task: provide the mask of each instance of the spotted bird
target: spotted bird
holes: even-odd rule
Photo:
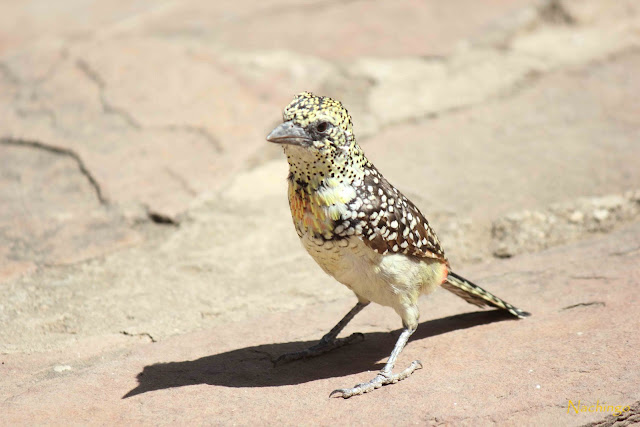
[[[396,359],[417,327],[419,318],[418,296],[432,292],[441,286],[472,304],[500,308],[519,318],[530,315],[508,303],[453,272],[436,235],[419,209],[388,181],[366,157],[355,139],[351,117],[341,103],[330,98],[302,92],[284,109],[283,122],[267,136],[267,140],[281,145],[289,163],[288,197],[294,225],[303,246],[323,270],[355,293],[359,302],[317,344],[305,350],[283,355],[275,362],[289,361],[318,355],[342,346],[362,337],[359,333],[342,339],[336,337],[350,320],[372,301],[393,308],[402,319],[403,329],[383,369],[371,380],[351,388],[334,390],[331,394],[349,398],[404,379],[423,365],[416,360],[400,373],[392,373]]]

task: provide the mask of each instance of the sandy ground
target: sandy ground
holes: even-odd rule
[[[312,424],[579,425],[591,422],[625,425],[639,420],[638,297],[640,246],[640,6],[635,0],[476,1],[218,1],[38,1],[0,4],[0,260],[0,424],[133,424]],[[322,358],[273,369],[268,358],[318,339],[355,301],[351,293],[322,272],[301,248],[290,220],[286,198],[286,162],[279,149],[263,140],[295,93],[308,90],[342,100],[353,116],[356,136],[374,164],[421,208],[434,226],[455,269],[535,315],[523,322],[508,321],[498,313],[481,312],[442,291],[422,301],[422,324],[398,363],[420,358],[426,366],[406,381],[351,400],[327,399],[329,391],[365,380],[384,361],[400,325],[394,313],[382,307],[368,307],[345,332],[364,331],[366,340]],[[567,413],[568,400],[633,407],[615,419],[608,413]]]

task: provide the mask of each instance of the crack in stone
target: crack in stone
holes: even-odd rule
[[[120,334],[131,337],[137,337],[135,336],[145,337],[149,338],[152,343],[156,343],[157,341],[151,334],[146,332],[138,333],[130,333],[126,331],[122,330],[124,331],[120,331]]]
[[[164,167],[166,173],[180,185],[186,193],[192,196],[195,196],[199,193],[191,187],[186,179],[178,173],[168,167]]]
[[[205,127],[188,124],[175,124],[160,126],[144,126],[128,111],[125,108],[116,106],[108,101],[105,93],[107,86],[106,82],[95,69],[94,69],[84,60],[80,58],[75,61],[76,66],[99,90],[99,98],[104,112],[120,116],[129,126],[136,130],[149,130],[158,129],[162,131],[183,131],[189,133],[195,134],[205,139],[213,148],[218,153],[222,153],[224,150],[221,144],[216,137],[209,132]]]
[[[127,111],[123,108],[115,106],[107,101],[104,94],[100,94],[100,100],[101,104],[105,113],[117,115],[121,117],[128,125],[137,130],[139,130],[142,128],[138,121],[134,118],[132,114]]]
[[[583,63],[565,66],[559,65],[551,65],[547,70],[542,70],[532,69],[526,72],[518,79],[511,84],[490,94],[478,101],[427,112],[386,122],[377,117],[376,120],[380,122],[376,133],[384,131],[397,126],[402,126],[408,124],[417,124],[430,121],[441,117],[460,112],[468,111],[479,106],[510,99],[530,87],[531,84],[555,72],[570,72],[574,70],[590,69],[592,66],[600,64],[609,60],[623,57],[627,55],[637,53],[639,49],[636,47],[625,47],[623,48],[606,54],[601,57],[590,60]],[[364,135],[358,138],[364,140],[375,136],[375,133],[370,135]],[[512,51],[509,49],[504,49],[507,54]],[[534,58],[537,57],[529,55]]]
[[[91,173],[82,159],[75,151],[67,148],[55,146],[38,141],[28,140],[8,137],[0,138],[0,144],[6,145],[27,147],[46,151],[55,154],[69,157],[75,161],[81,173],[85,176],[92,188],[93,188],[97,198],[102,205],[109,205],[109,200],[105,197],[99,184],[95,178]]]
[[[205,127],[187,124],[180,125],[169,125],[157,127],[162,130],[177,131],[183,131],[188,133],[192,133],[198,135],[202,137],[213,147],[216,152],[221,153],[225,152],[222,145],[217,138],[214,137]]]
[[[87,62],[82,59],[77,59],[75,64],[78,69],[85,74],[85,76],[95,84],[101,90],[105,89],[106,84],[99,74],[89,66]]]
[[[396,126],[401,126],[407,124],[413,124],[436,119],[446,115],[466,111],[492,101],[497,101],[513,97],[539,79],[550,72],[565,68],[566,67],[556,67],[543,71],[532,69],[528,70],[511,84],[502,88],[497,88],[494,92],[489,94],[477,101],[420,113],[395,120],[386,121],[374,115],[375,119],[378,123],[378,128],[376,132],[380,132]],[[436,62],[447,66],[450,61],[450,57],[443,55],[437,56],[428,56],[416,57],[425,63],[432,63]],[[367,82],[370,86],[367,91],[369,95],[373,88],[380,85],[380,82],[373,78],[368,78]],[[512,53],[511,49],[506,47],[496,50],[502,52],[506,56]],[[376,134],[364,135],[360,138],[364,140],[371,137]],[[345,74],[345,72],[338,67],[338,72]],[[367,102],[366,110],[370,110]],[[532,57],[536,59],[541,59],[534,56]],[[519,55],[525,55],[521,53],[516,53]],[[588,62],[587,66],[592,62]]]
[[[568,310],[575,308],[581,307],[596,306],[606,306],[605,302],[601,301],[591,301],[593,302],[579,303],[561,308],[561,311]]]
[[[138,130],[142,129],[142,127],[138,120],[129,112],[122,107],[118,107],[109,102],[106,98],[105,89],[106,91],[106,83],[96,70],[94,70],[84,59],[77,59],[75,63],[76,67],[94,84],[96,85],[99,91],[99,98],[103,111],[108,114],[112,114],[120,116],[128,125],[134,129]]]
[[[429,111],[406,117],[395,120],[385,121],[376,115],[374,115],[375,119],[378,123],[378,127],[375,133],[359,137],[362,141],[374,136],[378,133],[387,130],[396,126],[403,126],[407,124],[417,124],[433,120],[456,113],[467,111],[487,103],[509,99],[528,87],[533,83],[552,71],[551,69],[546,72],[542,72],[538,70],[532,69],[522,75],[522,77],[516,80],[510,85],[497,90],[478,101],[439,109],[434,111]],[[375,86],[379,86],[380,83],[373,78],[369,90],[369,94]],[[443,57],[438,59],[439,62],[447,63],[448,59]],[[424,58],[424,62],[433,62],[432,58]]]

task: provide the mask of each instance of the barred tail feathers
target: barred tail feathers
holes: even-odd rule
[[[479,307],[492,306],[501,309],[506,310],[518,318],[524,318],[530,316],[530,313],[521,310],[506,302],[464,278],[452,272],[449,272],[447,279],[442,285],[442,287],[462,298],[469,303]]]

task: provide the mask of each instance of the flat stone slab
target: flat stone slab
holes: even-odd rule
[[[80,2],[37,0],[0,6],[0,405],[0,425],[81,424],[329,424],[580,425],[591,422],[640,422],[638,308],[640,241],[638,190],[639,127],[640,3],[636,0],[495,0],[487,4],[470,0],[410,2],[290,0],[203,2],[199,0]],[[443,290],[421,301],[422,324],[399,359],[398,370],[418,358],[425,366],[406,381],[348,400],[327,398],[331,390],[371,379],[387,357],[399,332],[399,319],[391,309],[369,306],[343,333],[364,332],[365,340],[319,358],[273,368],[270,358],[314,343],[355,303],[350,291],[322,273],[301,248],[289,219],[285,187],[286,163],[279,149],[263,140],[293,95],[305,89],[341,99],[353,115],[356,133],[371,160],[422,209],[437,230],[455,270],[534,315],[520,322],[493,311],[480,311]],[[634,407],[615,419],[587,409],[598,404]],[[469,266],[468,262],[489,260],[495,254],[513,258]],[[572,239],[575,243],[524,255]]]
[[[262,423],[291,425],[312,422],[324,424],[340,423],[347,419],[356,424],[428,424],[485,425],[495,424],[578,425],[603,419],[609,412],[575,413],[568,403],[630,405],[639,400],[640,346],[637,285],[640,280],[640,223],[606,236],[511,259],[467,268],[459,272],[534,315],[518,322],[497,311],[478,311],[454,296],[441,291],[421,301],[422,323],[399,359],[398,369],[419,358],[425,366],[404,382],[347,400],[327,397],[332,390],[367,380],[381,367],[398,334],[399,318],[390,310],[376,306],[365,309],[343,333],[364,332],[365,340],[312,360],[295,362],[274,369],[270,359],[284,352],[304,348],[321,336],[354,302],[349,298],[288,312],[270,314],[208,330],[171,337],[160,342],[134,345],[107,352],[111,338],[87,340],[59,352],[0,355],[0,422],[4,424],[85,424]]]
[[[119,250],[140,243],[140,234],[121,221],[120,215],[104,204],[98,187],[92,185],[80,160],[70,152],[27,142],[0,139],[0,249],[0,282],[41,268],[73,263]]]
[[[534,2],[530,0],[495,0],[484,5],[470,0],[458,0],[450,2],[427,0],[417,4],[409,0],[400,0],[392,4],[359,0],[347,2],[272,0],[258,3],[244,1],[198,2],[175,2],[148,17],[140,27],[130,31],[167,37],[200,38],[209,42],[228,46],[237,50],[285,50],[332,59],[346,59],[361,55],[368,56],[401,57],[410,55],[433,56],[450,53],[461,41],[476,36],[484,31],[500,17],[507,16]],[[389,31],[390,22],[402,22],[402,31]]]

